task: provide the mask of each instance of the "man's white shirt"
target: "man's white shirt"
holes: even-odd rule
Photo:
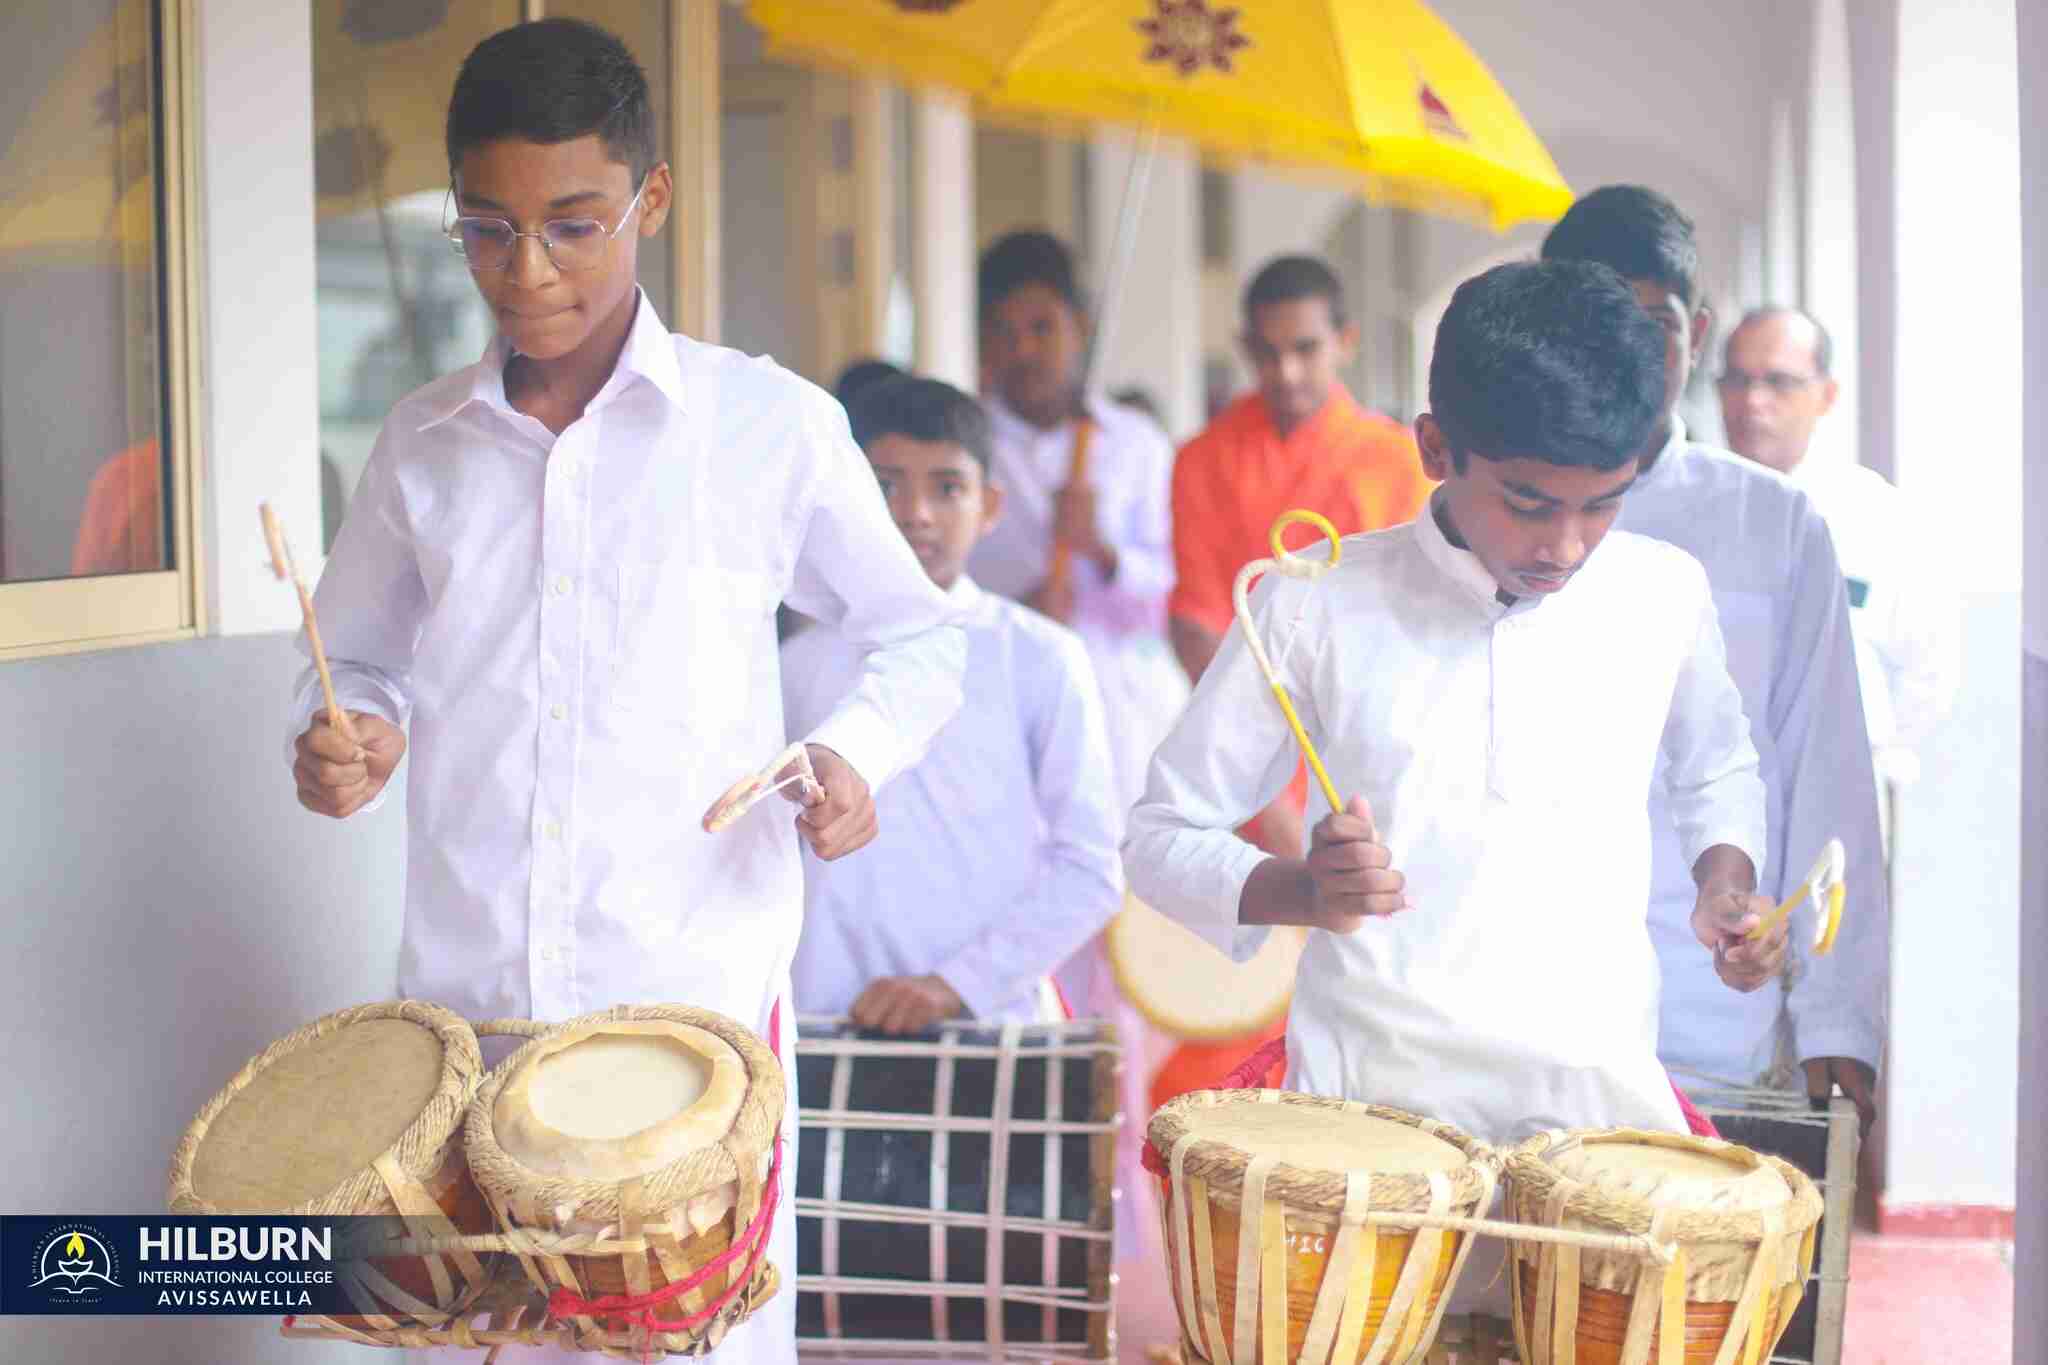
[[[1883,1041],[1889,962],[1889,919],[1878,807],[1842,570],[1826,524],[1810,498],[1785,477],[1733,454],[1691,442],[1677,424],[1664,449],[1624,499],[1616,527],[1681,547],[1704,566],[1768,795],[1770,865],[1758,889],[1780,901],[1794,892],[1830,838],[1841,838],[1847,854],[1847,908],[1836,946],[1825,958],[1805,953],[1815,924],[1810,904],[1793,918],[1787,976],[1747,995],[1729,991],[1700,954],[1689,924],[1694,902],[1690,855],[1670,832],[1669,810],[1658,788],[1649,790],[1654,849],[1650,922],[1663,974],[1661,1052],[1667,1063],[1748,1084],[1784,1060],[1839,1056],[1877,1064]]]

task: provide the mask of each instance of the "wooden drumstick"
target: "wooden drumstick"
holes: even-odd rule
[[[1067,486],[1075,486],[1088,482],[1091,448],[1095,425],[1093,420],[1085,414],[1076,419]],[[1072,547],[1065,540],[1056,537],[1052,549],[1047,581],[1048,588],[1063,592],[1072,585]]]
[[[279,580],[290,579],[296,590],[331,725],[352,743],[360,743],[349,717],[339,706],[334,692],[329,666],[319,632],[312,597],[297,570],[288,540],[269,503],[259,504],[262,523],[270,554],[272,571]]]

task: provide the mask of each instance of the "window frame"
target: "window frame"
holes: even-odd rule
[[[171,459],[166,483],[172,569],[0,584],[0,662],[193,638],[206,629],[205,544],[197,508],[198,475],[203,465],[199,323],[200,257],[193,223],[197,194],[197,90],[192,0],[156,0],[159,30],[160,211],[164,427]]]

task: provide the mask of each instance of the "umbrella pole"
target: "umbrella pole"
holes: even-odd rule
[[[1081,393],[1085,398],[1098,380],[1101,362],[1110,349],[1119,310],[1120,295],[1126,281],[1135,247],[1139,219],[1158,149],[1159,133],[1157,122],[1146,123],[1133,154],[1122,195],[1115,237],[1097,306],[1097,317],[1085,360]]]

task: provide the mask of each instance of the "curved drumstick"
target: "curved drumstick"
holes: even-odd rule
[[[359,743],[358,737],[346,713],[338,705],[324,648],[319,632],[311,595],[298,572],[286,537],[279,521],[268,502],[258,505],[270,555],[273,574],[279,580],[289,579],[295,586],[302,610],[303,621],[309,640],[331,725],[352,743]]]
[[[1236,618],[1252,654],[1269,685],[1333,813],[1345,808],[1318,754],[1304,730],[1295,707],[1270,658],[1251,617],[1247,593],[1252,580],[1271,569],[1291,577],[1314,579],[1340,563],[1341,539],[1333,524],[1324,516],[1302,508],[1286,511],[1274,522],[1268,539],[1274,557],[1250,562],[1239,571],[1233,586],[1233,600]],[[1307,560],[1283,547],[1281,533],[1293,524],[1308,524],[1321,532],[1331,548],[1327,559]]]
[[[805,744],[797,743],[788,747],[761,769],[737,781],[722,794],[703,815],[702,826],[706,833],[717,833],[735,822],[766,797],[794,784],[802,795],[822,788],[814,775]],[[787,778],[777,781],[776,774],[794,763],[797,771]]]
[[[1811,950],[1817,955],[1824,955],[1831,951],[1840,927],[1846,896],[1846,852],[1838,837],[1828,841],[1805,880],[1793,894],[1747,936],[1751,940],[1759,939],[1771,932],[1811,894],[1815,901],[1819,919]]]

